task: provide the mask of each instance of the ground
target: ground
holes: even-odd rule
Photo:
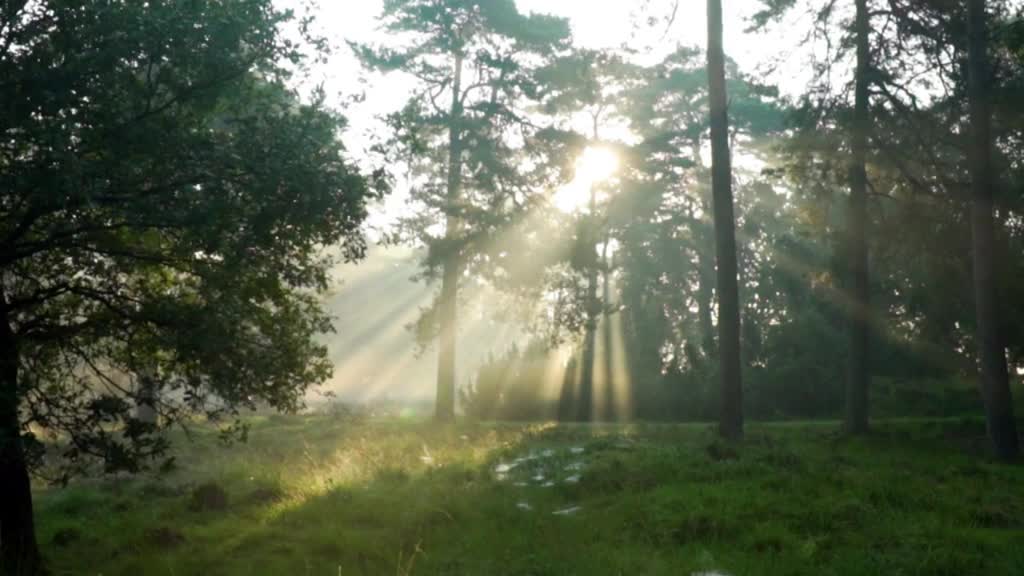
[[[741,445],[721,444],[709,425],[569,425],[464,424],[440,427],[425,422],[352,420],[338,415],[256,418],[247,444],[223,447],[210,430],[200,430],[191,444],[180,443],[179,470],[169,474],[78,483],[68,488],[37,490],[38,531],[53,574],[193,574],[402,575],[684,575],[709,572],[733,575],[909,575],[1024,574],[1024,467],[995,464],[984,455],[984,425],[973,419],[884,422],[866,439],[849,439],[837,433],[837,423],[753,424]]]

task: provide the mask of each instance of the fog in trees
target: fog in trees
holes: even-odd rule
[[[19,1],[0,5],[0,556],[0,574],[703,574],[1018,574],[1022,568],[1020,433],[1024,402],[1024,6],[1018,1],[789,0],[597,3],[580,0],[371,0],[355,3],[285,0]]]

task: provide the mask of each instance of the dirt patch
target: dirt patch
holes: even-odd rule
[[[974,522],[980,527],[992,529],[1019,529],[1024,527],[1024,520],[1021,520],[1019,514],[1014,510],[1009,510],[1001,507],[993,506],[988,506],[976,511],[973,515]]]
[[[186,542],[186,538],[181,532],[169,527],[158,527],[146,531],[146,539],[148,543],[162,549],[170,549],[178,547]]]
[[[157,482],[152,482],[143,485],[139,491],[140,496],[147,498],[168,498],[180,496],[183,490],[179,487]]]
[[[228,506],[228,495],[224,489],[217,483],[210,482],[196,487],[192,492],[189,507],[190,510],[198,512],[221,511],[226,510]]]
[[[280,488],[272,486],[258,487],[246,496],[245,501],[250,504],[261,505],[266,505],[275,503],[281,501],[284,497],[284,493]]]
[[[56,532],[52,537],[51,542],[55,547],[64,548],[72,545],[81,540],[82,536],[81,532],[76,528],[65,528]]]
[[[739,459],[739,452],[732,446],[723,442],[716,442],[707,446],[706,452],[709,457],[716,462]]]

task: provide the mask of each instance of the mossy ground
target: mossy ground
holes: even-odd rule
[[[741,445],[721,444],[709,425],[555,425],[465,424],[441,427],[426,423],[391,421],[358,422],[327,416],[256,418],[247,444],[222,447],[211,432],[200,431],[193,444],[180,443],[179,469],[167,475],[85,482],[63,489],[39,489],[36,497],[38,532],[53,574],[156,575],[308,574],[313,575],[681,575],[711,571],[735,575],[801,574],[906,575],[1024,574],[1024,467],[995,464],[984,455],[984,426],[976,420],[888,421],[867,438],[849,439],[839,434],[835,423],[751,424]],[[195,504],[194,488],[213,482],[227,491],[227,508],[209,510]],[[500,478],[494,466],[530,454],[535,455]],[[578,505],[574,514],[552,514]]]

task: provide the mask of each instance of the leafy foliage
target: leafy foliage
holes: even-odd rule
[[[289,16],[261,0],[164,2],[54,2],[6,3],[0,62],[0,99],[8,103],[0,117],[0,262],[5,353],[19,358],[17,382],[2,382],[4,389],[16,386],[21,428],[55,433],[69,473],[83,471],[98,458],[106,471],[135,470],[167,446],[153,435],[165,426],[199,411],[216,418],[259,403],[290,411],[300,406],[306,388],[327,378],[331,371],[325,352],[311,337],[332,328],[315,295],[327,285],[330,260],[320,248],[340,243],[345,260],[361,259],[366,247],[359,228],[366,215],[366,202],[380,192],[346,160],[338,136],[345,119],[326,109],[321,98],[305,103],[288,86],[283,63],[300,61],[299,49],[278,31]],[[156,425],[135,419],[134,408],[153,395],[162,418]],[[151,375],[155,388],[143,399],[140,375]]]

